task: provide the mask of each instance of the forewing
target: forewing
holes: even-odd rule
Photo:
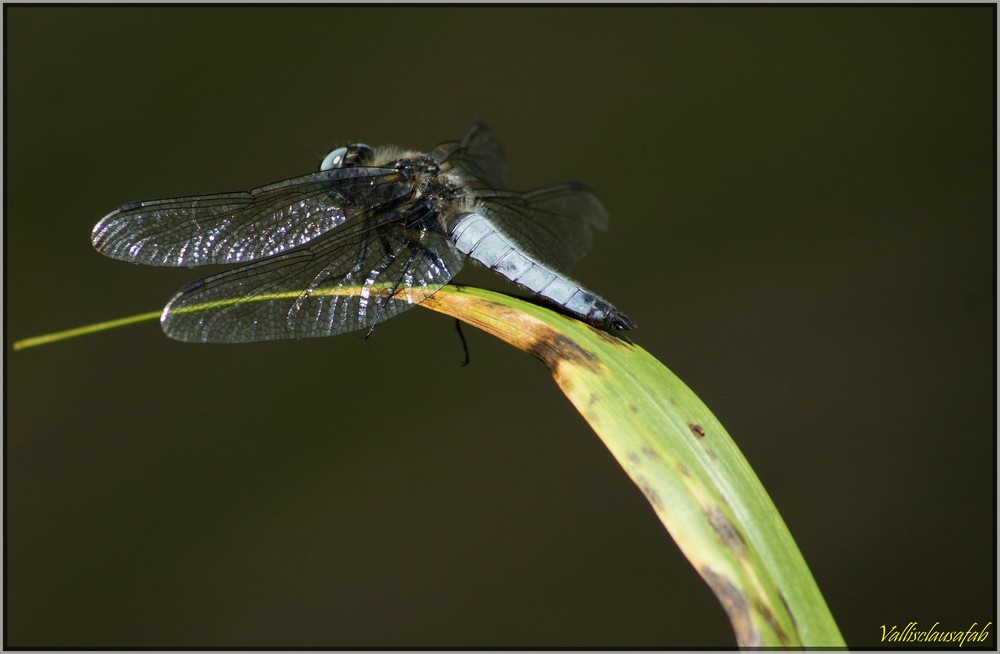
[[[525,193],[490,190],[477,191],[476,195],[484,210],[500,228],[530,255],[558,270],[566,271],[591,249],[593,228],[604,230],[607,226],[608,217],[601,203],[593,194],[580,184],[565,184]]]
[[[451,166],[482,182],[487,187],[495,189],[506,189],[508,184],[507,163],[504,153],[488,128],[481,123],[476,123],[467,131],[459,141],[442,144],[435,147],[430,155],[439,163],[447,163]]]
[[[165,308],[160,322],[166,334],[176,340],[196,342],[250,342],[329,336],[370,328],[426,299],[455,275],[461,267],[463,259],[446,237],[431,231],[404,228],[403,222],[376,217],[352,222],[312,245],[215,275],[187,286],[175,295]]]
[[[393,169],[354,167],[328,170],[272,184],[244,192],[207,195],[129,203],[108,214],[95,227],[92,234],[93,245],[101,253],[113,258],[143,264],[166,266],[192,266],[253,261],[296,248],[341,225],[358,213],[380,208],[410,192],[411,185],[404,173]]]

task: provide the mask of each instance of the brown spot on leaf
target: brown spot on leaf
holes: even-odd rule
[[[567,363],[586,368],[595,373],[599,371],[601,367],[595,356],[582,348],[571,339],[544,325],[538,325],[531,333],[531,339],[527,344],[526,352],[542,360],[554,375],[558,375],[560,365]]]
[[[623,349],[629,349],[633,346],[632,342],[622,336],[619,336],[592,325],[588,325],[593,332],[609,343]]]
[[[740,559],[746,559],[748,554],[746,542],[735,526],[717,507],[711,507],[705,511],[705,515],[713,529],[725,546],[735,553]]]
[[[651,459],[659,459],[661,458],[658,452],[648,445],[644,445],[641,450],[642,454]]]
[[[635,405],[630,403],[629,407],[629,411],[634,414],[638,414],[640,412],[639,408]]]
[[[701,575],[721,603],[728,616],[735,633],[738,645],[742,648],[759,647],[764,643],[761,634],[754,628],[754,624],[750,614],[749,605],[746,597],[740,589],[727,578],[715,572],[707,566],[703,566],[700,570]]]
[[[778,596],[783,606],[786,613],[789,617],[791,619],[793,628],[798,632],[798,628],[796,620],[794,614],[791,609],[786,599],[780,589],[778,592]]]
[[[651,486],[649,481],[645,477],[637,476],[634,479],[636,484],[646,497],[655,510],[659,510],[663,507],[662,502],[656,490]]]
[[[677,463],[676,467],[678,471],[682,476],[690,478],[691,476],[690,472],[686,465],[682,463]]]
[[[560,365],[566,363],[586,367],[598,373],[602,367],[594,355],[582,348],[572,340],[544,323],[520,311],[496,302],[470,296],[459,286],[450,286],[448,293],[438,292],[428,298],[421,298],[421,305],[459,318],[542,360],[557,378]],[[607,334],[608,340],[622,347],[628,346],[619,339]]]
[[[780,640],[783,647],[790,647],[792,643],[788,636],[777,621],[769,606],[757,600],[754,604],[755,610],[759,612]]]

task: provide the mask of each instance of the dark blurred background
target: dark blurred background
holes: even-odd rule
[[[646,502],[537,361],[469,328],[472,365],[461,369],[462,350],[450,319],[418,308],[381,326],[367,343],[357,336],[244,346],[198,346],[171,342],[154,322],[14,354],[16,339],[159,308],[198,271],[138,267],[106,259],[91,250],[89,231],[103,215],[126,201],[239,189],[310,172],[331,147],[352,140],[425,149],[458,136],[476,119],[489,124],[509,155],[512,188],[528,189],[568,180],[584,181],[602,197],[613,223],[573,274],[640,322],[633,338],[686,381],[727,426],[779,507],[851,646],[878,646],[883,624],[961,629],[995,620],[994,7],[704,7],[426,8],[332,7],[5,7],[6,644],[14,646],[732,646],[736,643],[720,605],[678,551]],[[498,277],[469,267],[457,281],[511,291]]]

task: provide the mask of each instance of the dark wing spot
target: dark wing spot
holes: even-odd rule
[[[118,208],[116,212],[123,213],[129,212],[142,207],[142,201],[136,201],[134,202],[130,202],[123,205]]]

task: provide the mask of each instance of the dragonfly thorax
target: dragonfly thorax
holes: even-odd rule
[[[401,159],[395,162],[390,166],[405,173],[412,181],[412,192],[410,196],[411,201],[417,202],[426,208],[426,213],[439,214],[456,205],[464,196],[462,185],[453,180],[451,176],[443,173],[440,165],[430,157],[421,155],[416,157]]]

